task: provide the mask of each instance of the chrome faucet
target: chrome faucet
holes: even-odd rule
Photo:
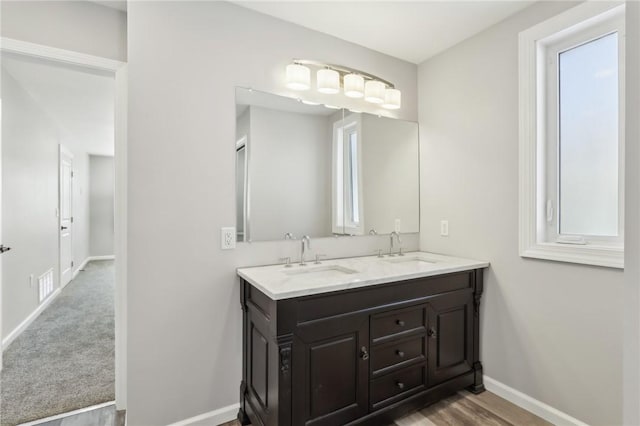
[[[286,234],[285,232],[284,239],[287,240],[295,240],[295,236],[292,233],[288,232]]]
[[[393,256],[394,239],[394,235],[396,238],[399,246],[401,243],[401,239],[400,234],[396,231],[394,231],[390,233],[390,241],[389,256]]]
[[[310,249],[310,238],[308,235],[304,235],[301,239],[301,250],[300,261],[299,265],[302,266],[306,266],[305,259],[305,249]]]

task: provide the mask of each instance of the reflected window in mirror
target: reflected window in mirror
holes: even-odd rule
[[[360,140],[361,126],[360,114],[352,114],[338,122],[334,123],[333,164],[334,175],[333,182],[333,207],[334,215],[333,232],[337,234],[364,235],[364,214],[362,200],[363,193],[362,189],[361,144]]]
[[[247,209],[247,184],[248,180],[246,175],[248,170],[247,164],[248,146],[247,141],[249,140],[245,134],[236,143],[236,215],[236,229],[237,233],[236,240],[240,242],[245,241],[245,237]]]

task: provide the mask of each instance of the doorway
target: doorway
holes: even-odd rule
[[[126,357],[125,277],[126,253],[125,227],[126,173],[125,163],[126,139],[126,64],[120,62],[3,38],[1,42],[2,53],[20,56],[26,60],[45,60],[60,67],[67,67],[92,74],[110,75],[113,82],[113,103],[112,108],[115,112],[115,125],[111,124],[112,142],[115,138],[115,156],[112,151],[112,168],[116,169],[112,206],[112,223],[113,229],[112,254],[97,256],[101,262],[109,262],[108,257],[117,258],[110,274],[115,276],[115,293],[112,297],[115,307],[115,399],[118,410],[126,409]],[[56,190],[55,208],[49,212],[55,219],[55,251],[58,256],[54,270],[56,291],[66,290],[65,285],[70,289],[81,274],[98,273],[92,270],[90,256],[78,260],[78,251],[72,243],[78,239],[79,216],[82,212],[77,210],[77,200],[73,196],[78,194],[76,170],[79,166],[77,153],[66,142],[61,148],[59,143],[55,146],[56,162],[56,183],[60,185]],[[0,317],[7,317],[8,295],[5,291],[5,280],[0,275],[0,285],[3,291],[0,300]],[[41,274],[39,270],[27,276],[26,285],[34,294],[40,283]],[[50,300],[55,300],[55,294],[51,294],[38,308],[34,315],[28,316],[36,318],[49,307]],[[17,254],[22,242],[14,238],[10,243],[5,231],[3,242],[13,248],[12,254]],[[0,260],[0,265],[9,262],[5,253]],[[86,183],[81,189],[85,196],[90,189]],[[35,319],[31,319],[22,325],[25,330]],[[88,211],[83,214],[85,222],[89,220]],[[50,196],[45,190],[42,196]],[[18,330],[18,336],[24,330]],[[6,277],[6,267],[3,273]],[[13,328],[2,324],[6,328]]]

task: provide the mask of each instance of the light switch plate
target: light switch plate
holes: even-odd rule
[[[443,236],[449,236],[449,224],[448,220],[441,220],[440,225],[440,235]]]
[[[225,250],[234,249],[236,246],[236,232],[235,227],[221,227],[221,249]]]
[[[399,233],[400,233],[401,229],[401,219],[395,219],[394,224],[394,230]]]

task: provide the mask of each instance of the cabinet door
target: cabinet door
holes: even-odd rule
[[[367,413],[368,400],[369,340],[369,316],[352,315],[345,317],[318,321],[298,327],[294,335],[292,367],[292,389],[293,425],[342,425]]]
[[[464,290],[435,297],[428,305],[428,385],[432,386],[472,370],[473,343],[473,292]]]

